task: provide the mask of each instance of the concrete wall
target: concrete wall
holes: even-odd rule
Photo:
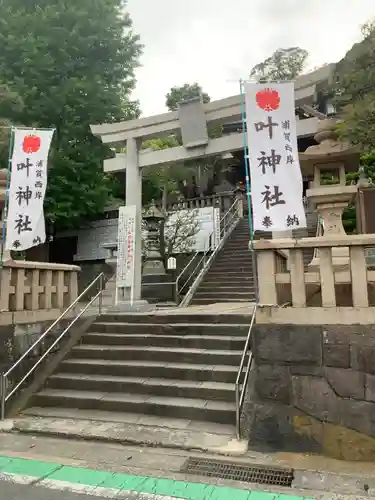
[[[256,325],[253,334],[253,347],[254,361],[244,411],[244,424],[252,446],[263,448],[291,451],[316,452],[339,459],[354,460],[375,460],[375,331],[372,326],[330,326]]]

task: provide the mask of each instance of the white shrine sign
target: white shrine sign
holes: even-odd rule
[[[246,115],[251,184],[251,192],[254,226],[254,230],[271,231],[283,231],[306,227],[306,218],[303,203],[303,185],[298,153],[295,111],[294,85],[292,82],[266,84],[245,83]]]
[[[119,208],[118,230],[117,247],[116,283],[116,303],[118,299],[118,290],[120,289],[129,288],[131,293],[131,302],[133,302],[133,293],[135,273],[134,257],[135,251],[135,235],[136,213],[136,205],[132,206],[124,206]]]
[[[54,130],[34,130],[14,129],[14,147],[11,162],[11,174],[8,195],[8,204],[5,248],[8,250],[23,251],[45,242],[46,237],[44,211],[43,207],[47,183],[47,165],[49,152]]]

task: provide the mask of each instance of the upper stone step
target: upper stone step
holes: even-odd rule
[[[82,340],[83,344],[100,345],[120,345],[169,347],[176,347],[193,348],[227,350],[231,349],[238,350],[243,349],[246,337],[244,335],[238,336],[216,335],[163,335],[139,334],[104,333],[87,333]]]
[[[217,364],[239,366],[242,354],[242,351],[224,350],[215,350],[202,349],[169,347],[169,348],[150,346],[96,345],[89,345],[83,344],[74,347],[71,351],[69,356],[72,358],[117,360],[140,360],[171,361],[184,363],[211,364]]]
[[[159,336],[160,335],[175,335],[179,336],[190,335],[203,335],[207,336],[216,335],[247,335],[248,330],[251,318],[249,317],[241,324],[232,324],[228,323],[216,324],[202,324],[193,322],[189,323],[174,323],[160,324],[144,323],[110,322],[101,321],[101,319],[91,325],[89,332],[108,333],[135,334]]]
[[[216,314],[210,314],[190,312],[188,307],[187,309],[179,309],[178,312],[166,313],[159,312],[154,314],[142,313],[138,314],[118,313],[112,313],[108,312],[100,316],[100,322],[124,323],[137,325],[140,324],[162,325],[191,324],[208,325],[218,325],[227,324],[232,325],[249,324],[250,318],[243,314],[230,313]]]
[[[211,381],[229,383],[234,383],[236,379],[238,371],[238,366],[224,365],[183,363],[159,361],[131,360],[86,359],[71,359],[63,360],[59,367],[59,372],[70,373],[93,374],[93,373],[105,375],[156,378],[181,379],[203,381]]]
[[[206,305],[219,304],[217,303],[224,304],[224,303],[228,304],[236,302],[237,303],[249,304],[250,308],[255,302],[255,293],[254,296],[249,298],[244,298],[240,299],[236,297],[229,298],[225,296],[219,297],[198,296],[194,296],[192,303],[194,305]]]

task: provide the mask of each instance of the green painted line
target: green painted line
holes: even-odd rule
[[[130,491],[139,493],[175,497],[187,500],[309,500],[315,500],[311,498],[266,492],[255,490],[254,491],[235,488],[231,488],[205,484],[171,480],[162,478],[153,478],[146,476],[139,476],[95,470],[77,467],[64,466],[56,463],[19,458],[0,456],[0,473],[14,475],[27,476],[42,480],[39,485],[43,485],[43,480],[65,482],[74,485],[80,485],[90,487],[97,487],[122,491]]]
[[[20,458],[13,458],[0,456],[0,472],[17,475],[23,475],[38,478],[46,476],[52,473],[62,466],[59,464],[48,462],[41,462],[33,460],[29,460]]]

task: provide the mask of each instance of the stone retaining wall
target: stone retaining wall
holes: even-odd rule
[[[339,459],[356,460],[375,460],[375,327],[353,326],[333,326],[255,325],[253,340],[254,364],[245,409],[246,425],[251,445],[274,449],[295,450],[322,453]]]

